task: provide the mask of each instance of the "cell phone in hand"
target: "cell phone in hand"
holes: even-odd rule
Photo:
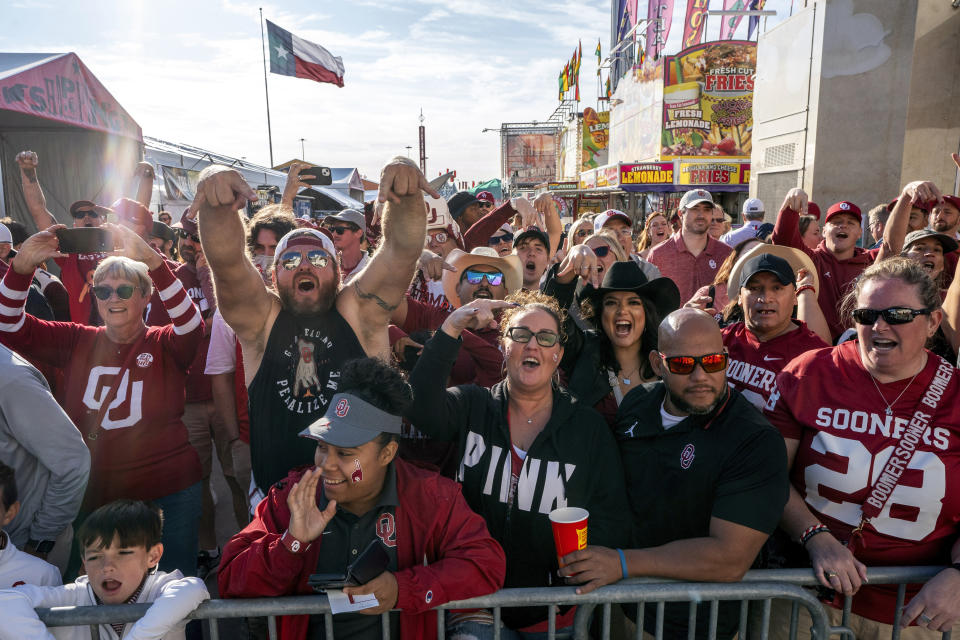
[[[60,229],[56,231],[60,252],[69,254],[86,253],[100,253],[113,251],[114,247],[112,233],[98,227],[82,227],[69,229]]]
[[[326,167],[309,167],[302,170],[301,181],[310,185],[325,186],[332,184],[332,176],[330,168]],[[302,177],[304,176],[313,176],[311,177]]]
[[[370,542],[365,549],[347,569],[346,574],[311,574],[308,579],[308,585],[316,591],[324,591],[330,589],[341,589],[347,586],[357,586],[365,584],[387,570],[389,566],[389,556],[380,541],[377,539]]]

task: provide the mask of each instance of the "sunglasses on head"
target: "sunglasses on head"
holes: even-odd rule
[[[501,272],[483,272],[471,269],[467,269],[464,274],[463,278],[471,285],[479,285],[485,277],[490,286],[498,286],[503,282],[504,274]]]
[[[508,336],[514,342],[524,344],[529,343],[531,339],[535,337],[538,344],[544,347],[550,347],[555,345],[559,340],[558,334],[552,331],[546,330],[542,330],[535,333],[526,327],[512,327],[506,331]]]
[[[180,238],[185,239],[189,238],[191,240],[196,243],[200,243],[200,239],[198,235],[190,233],[183,229],[178,229],[178,234]]]
[[[706,373],[715,373],[723,370],[727,367],[728,359],[728,353],[720,352],[696,356],[667,356],[662,353],[659,353],[660,358],[665,362],[669,371],[674,374],[685,375],[692,374],[698,362]]]
[[[857,324],[868,325],[872,325],[877,321],[878,317],[882,317],[887,324],[892,325],[906,324],[912,322],[915,317],[921,315],[929,315],[933,309],[924,309],[916,310],[906,307],[890,307],[892,308],[880,309],[860,308],[853,310],[852,314],[854,319]]]
[[[510,233],[506,233],[501,235],[493,236],[488,240],[488,245],[492,246],[496,245],[500,243],[508,243],[512,242],[514,238],[514,234]]]
[[[600,258],[606,257],[610,251],[610,247],[606,245],[602,245],[597,247],[593,248],[593,251],[596,256]]]
[[[93,287],[94,294],[100,301],[108,301],[115,292],[119,299],[126,300],[131,298],[135,288],[133,285],[126,284],[119,286],[115,289],[107,285],[98,285]]]
[[[299,251],[289,251],[284,253],[280,257],[279,264],[286,270],[292,270],[298,268],[303,259],[303,254]],[[307,252],[307,258],[311,265],[321,269],[326,267],[330,258],[326,251],[318,249]]]
[[[438,232],[428,232],[428,237],[438,244],[441,244],[447,241],[449,235],[445,232],[442,231]]]
[[[90,217],[95,219],[99,218],[100,214],[96,210],[90,209],[85,209],[83,210],[78,210],[71,213],[72,217],[75,219],[81,219],[85,217]]]
[[[327,228],[329,231],[338,235],[342,235],[347,232],[351,232],[357,230],[356,228],[345,226],[337,226],[335,227],[331,226]]]

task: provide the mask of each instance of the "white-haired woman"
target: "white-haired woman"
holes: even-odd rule
[[[194,304],[160,255],[132,231],[118,225],[104,225],[123,250],[101,262],[94,273],[91,291],[105,326],[99,327],[37,319],[24,312],[24,302],[35,268],[48,259],[60,257],[56,232],[63,225],[55,225],[27,239],[0,284],[0,343],[64,371],[61,403],[83,436],[91,453],[91,472],[80,516],[120,497],[153,501],[164,510],[163,553],[160,570],[178,569],[191,576],[196,568],[201,469],[198,455],[190,445],[183,421],[185,377],[203,335],[203,322]],[[173,324],[147,327],[143,319],[155,285]]]

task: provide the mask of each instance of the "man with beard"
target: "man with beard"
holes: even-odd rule
[[[659,326],[658,349],[649,354],[651,363],[661,379],[627,395],[619,408],[617,433],[633,517],[633,549],[621,550],[590,546],[565,556],[561,573],[580,585],[579,594],[628,577],[653,576],[692,581],[721,582],[740,580],[779,521],[789,495],[785,445],[777,430],[738,392],[727,387],[725,370],[727,363],[721,333],[713,317],[697,309],[682,308],[668,315]],[[688,604],[666,604],[663,638],[688,638]],[[717,629],[719,638],[730,638],[736,632],[739,604],[720,603]],[[696,637],[707,637],[709,604],[698,605]],[[645,616],[646,631],[653,634],[656,615]]]
[[[960,242],[960,197],[952,195],[943,195],[943,201],[935,206],[933,210],[932,227],[935,232],[949,235]],[[945,283],[952,282],[956,270],[960,251],[954,251],[944,254]]]
[[[294,230],[282,237],[275,251],[273,278],[276,294],[264,285],[260,273],[244,253],[244,228],[237,211],[257,196],[236,170],[214,165],[204,170],[197,188],[203,249],[213,273],[220,311],[240,341],[249,396],[251,456],[254,481],[261,491],[285,477],[290,469],[312,462],[314,449],[297,434],[323,414],[338,386],[340,364],[352,358],[368,356],[389,357],[387,320],[403,297],[422,249],[426,221],[421,189],[437,196],[413,162],[399,157],[384,167],[380,183],[380,201],[385,202],[383,243],[362,273],[341,289],[335,246],[326,233],[308,228]]]

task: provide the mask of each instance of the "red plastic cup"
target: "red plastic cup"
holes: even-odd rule
[[[548,515],[551,522],[554,540],[560,566],[564,566],[561,558],[574,551],[585,549],[587,545],[587,524],[589,513],[586,509],[574,507],[565,507],[553,511]]]

